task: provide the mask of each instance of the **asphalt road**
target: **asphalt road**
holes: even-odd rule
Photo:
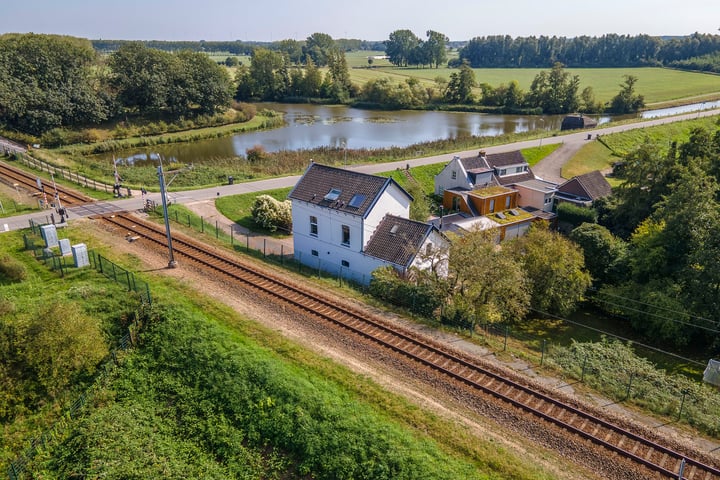
[[[572,133],[481,148],[488,154],[505,152],[535,147],[541,144],[565,144],[559,151],[566,152],[561,155],[552,155],[538,163],[533,169],[539,177],[550,181],[561,182],[560,168],[568,158],[587,141],[588,133],[594,138],[598,135],[603,135],[698,118],[720,115],[720,108],[676,116],[647,120],[626,124],[573,132]],[[295,175],[195,190],[168,193],[168,199],[175,203],[190,203],[204,201],[223,196],[250,193],[293,186],[301,176]],[[348,169],[364,173],[374,174],[403,168],[449,162],[455,154],[462,157],[477,155],[479,149],[451,153],[387,163],[348,166]],[[90,206],[73,207],[68,209],[70,219],[101,213],[126,210],[138,210],[142,208],[143,201],[138,192],[134,197],[105,202],[98,202]],[[0,232],[28,227],[30,219],[44,223],[49,222],[51,210],[42,212],[0,219]],[[146,197],[157,202],[161,202],[160,193],[151,193]]]

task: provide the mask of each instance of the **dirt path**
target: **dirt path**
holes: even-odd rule
[[[582,137],[572,137],[567,139],[562,145],[549,155],[538,162],[532,169],[536,176],[548,181],[559,184],[563,183],[568,179],[562,178],[562,168],[583,146],[587,144],[588,140]]]

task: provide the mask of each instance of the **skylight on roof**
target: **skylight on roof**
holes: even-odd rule
[[[498,212],[497,211],[496,216],[501,219],[505,219],[506,218],[504,214],[502,212]]]
[[[354,194],[349,203],[349,207],[358,208],[362,205],[366,198],[366,195],[362,194],[356,194],[358,193]]]
[[[393,236],[394,235],[396,234],[399,228],[399,225],[395,224],[391,227],[390,232]]]
[[[508,212],[514,216],[518,216],[519,214],[519,212],[517,210],[513,209]]]
[[[324,196],[324,200],[330,201],[334,201],[338,199],[341,193],[341,190],[333,188]]]

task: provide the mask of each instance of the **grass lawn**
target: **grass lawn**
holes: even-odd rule
[[[36,202],[33,204],[34,200],[26,195],[18,195],[8,187],[1,185],[0,188],[0,218],[29,213],[40,210]]]
[[[253,221],[251,213],[252,207],[256,197],[263,194],[269,195],[277,200],[282,201],[287,200],[288,195],[292,189],[291,187],[244,194],[227,196],[216,199],[216,208],[226,217],[238,224],[253,231],[269,234],[275,236],[287,236],[279,232],[265,232]]]
[[[720,76],[711,74],[690,72],[654,67],[641,68],[567,68],[568,73],[580,76],[579,92],[588,86],[592,87],[598,101],[607,102],[619,92],[624,75],[632,75],[638,78],[636,89],[638,93],[644,95],[646,103],[655,107],[664,102],[671,102],[682,98],[697,97],[697,101],[703,101],[713,96],[720,97]],[[385,52],[350,52],[347,56],[351,79],[354,83],[362,85],[371,79],[388,77],[398,82],[411,77],[418,78],[424,86],[434,86],[437,77],[447,80],[458,70],[445,67],[437,68],[395,67],[386,60],[374,60],[371,68],[368,68],[367,55],[381,55]],[[477,83],[487,83],[495,87],[516,80],[524,91],[528,91],[533,80],[540,71],[550,69],[524,68],[480,68],[474,70]]]
[[[531,167],[538,163],[541,160],[549,155],[562,145],[558,143],[559,144],[555,144],[545,145],[541,147],[533,147],[526,149],[521,150],[522,155]]]
[[[612,151],[600,142],[596,141],[592,141],[585,144],[562,168],[561,173],[562,177],[568,179],[596,170],[603,170],[611,167],[613,162],[620,160],[617,156],[613,155]]]

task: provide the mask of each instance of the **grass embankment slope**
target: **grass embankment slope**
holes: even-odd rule
[[[632,75],[637,77],[636,91],[644,96],[648,107],[658,108],[685,98],[698,102],[720,98],[720,77],[714,74],[691,72],[654,67],[645,68],[567,68],[567,72],[580,77],[579,92],[588,86],[592,87],[598,101],[609,102],[618,92],[625,75]],[[355,83],[361,85],[372,79],[381,78],[390,78],[396,81],[403,81],[407,78],[417,78],[424,86],[434,86],[437,77],[449,80],[451,73],[456,73],[457,69],[445,67],[437,68],[395,67],[386,60],[374,60],[372,66],[368,68],[367,55],[381,55],[385,52],[349,52],[347,56],[351,79]],[[487,83],[495,87],[517,79],[522,90],[529,91],[532,81],[540,71],[550,69],[514,68],[479,68],[473,69],[477,83]]]
[[[562,176],[567,179],[595,170],[605,170],[612,167],[613,163],[622,160],[629,153],[636,149],[645,142],[650,142],[659,145],[662,150],[667,150],[672,142],[684,143],[688,140],[691,132],[695,128],[705,128],[713,132],[720,117],[715,116],[697,119],[626,131],[602,136],[600,140],[596,140],[585,145],[562,168]],[[608,178],[613,186],[617,186],[621,181]]]
[[[255,479],[279,478],[468,479],[548,479],[554,476],[491,441],[480,440],[465,427],[421,409],[368,380],[322,358],[255,323],[179,281],[156,274],[147,273],[154,302],[138,347],[120,358],[120,365],[101,389],[89,398],[84,410],[29,466],[35,477],[64,478],[78,475],[91,478],[232,478]],[[17,281],[0,285],[4,305],[11,299],[13,309],[3,308],[0,323],[4,330],[28,306],[44,305],[57,291],[95,314],[110,338],[122,322],[120,300],[128,296],[111,290],[116,287],[88,268],[60,278],[20,250],[21,236],[15,233],[2,243],[3,254],[17,259],[31,275]],[[12,459],[21,447],[50,424],[53,415],[41,412],[59,410],[59,404],[44,408],[25,402],[23,414],[2,421],[3,464]],[[69,234],[108,251],[87,226],[70,229]],[[135,256],[124,255],[114,260],[139,269],[148,268]],[[83,382],[72,383],[65,398],[70,402],[84,387]],[[4,389],[4,400],[17,401],[27,392]]]

